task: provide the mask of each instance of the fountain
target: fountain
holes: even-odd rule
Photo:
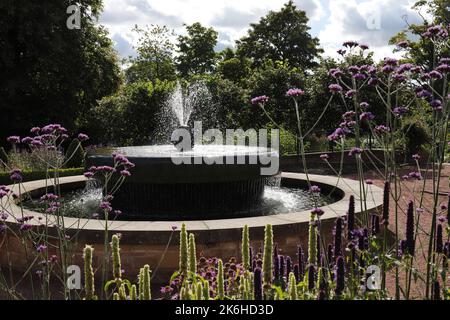
[[[261,175],[262,168],[267,167],[267,162],[260,159],[272,159],[278,161],[278,152],[266,147],[255,147],[236,145],[198,144],[194,144],[194,132],[188,125],[193,110],[201,101],[201,97],[205,94],[203,86],[195,85],[189,86],[185,95],[179,83],[168,102],[177,119],[179,127],[173,131],[171,138],[172,145],[161,145],[134,147],[127,147],[98,150],[88,156],[87,166],[113,165],[112,152],[121,153],[137,165],[132,171],[132,176],[127,179],[114,196],[112,203],[113,207],[122,211],[127,216],[134,219],[166,219],[171,218],[188,219],[219,218],[254,215],[263,196],[265,183],[268,176]],[[271,176],[279,173],[275,171]]]
[[[198,117],[199,90],[194,90],[189,94],[183,95],[179,86],[168,103],[176,117],[177,124],[170,129],[171,134],[178,129],[180,134],[167,135],[166,139],[172,137],[173,144],[106,149],[90,154],[87,160],[87,165],[112,165],[111,152],[121,152],[137,165],[130,176],[115,195],[112,206],[123,211],[123,215],[115,216],[111,215],[107,221],[93,211],[98,209],[103,194],[94,182],[83,175],[59,178],[59,187],[63,193],[63,208],[74,208],[76,212],[54,215],[46,212],[46,208],[39,208],[39,197],[46,193],[54,180],[42,180],[25,182],[22,187],[17,184],[10,187],[15,194],[26,189],[24,197],[37,206],[30,205],[13,197],[4,200],[4,205],[12,210],[5,223],[15,230],[20,228],[19,218],[25,215],[33,218],[26,223],[38,227],[42,226],[42,221],[47,221],[49,232],[56,235],[61,230],[56,227],[56,221],[65,225],[64,233],[73,239],[70,265],[83,265],[82,251],[86,243],[96,247],[93,259],[99,264],[105,259],[104,253],[101,249],[110,238],[104,230],[122,234],[121,247],[122,264],[127,266],[127,277],[137,277],[141,265],[148,264],[154,269],[152,284],[166,284],[167,280],[179,266],[179,242],[178,231],[182,223],[186,224],[187,230],[195,234],[198,252],[204,252],[205,256],[227,258],[239,256],[241,249],[242,227],[248,224],[255,249],[264,241],[264,225],[272,224],[277,242],[285,250],[284,254],[295,255],[299,241],[306,244],[312,207],[319,206],[325,212],[321,219],[322,234],[331,234],[336,216],[346,216],[350,195],[358,201],[358,181],[328,176],[308,175],[309,181],[321,188],[323,194],[331,195],[325,200],[307,191],[306,175],[298,173],[283,172],[278,176],[276,171],[268,175],[261,175],[261,170],[266,169],[267,163],[261,160],[265,156],[278,161],[278,153],[270,148],[196,143],[193,147],[182,142],[184,138],[192,140],[192,132],[186,126],[192,123],[191,117]],[[14,232],[7,232],[4,243],[13,245],[14,271],[29,272],[28,253],[21,250]],[[383,189],[370,185],[371,195],[365,213],[379,212],[383,201]],[[11,267],[9,258],[3,255],[0,264],[5,269]],[[363,213],[356,208],[356,216]]]

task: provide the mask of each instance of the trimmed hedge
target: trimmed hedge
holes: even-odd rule
[[[52,169],[48,173],[44,171],[32,171],[26,170],[22,172],[23,182],[37,180],[46,179],[48,174],[51,178],[54,172]],[[59,176],[62,177],[81,175],[84,173],[85,169],[83,168],[70,168],[66,169],[59,169]],[[10,178],[10,172],[0,172],[0,185],[7,185],[12,184]]]

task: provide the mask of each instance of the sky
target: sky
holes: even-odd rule
[[[136,45],[137,35],[131,31],[135,24],[141,27],[154,24],[165,25],[179,34],[185,33],[183,25],[199,22],[206,26],[213,27],[219,34],[216,50],[234,46],[234,41],[245,35],[251,23],[256,22],[270,10],[279,10],[287,0],[104,0],[104,10],[98,22],[107,28],[118,52],[122,58],[135,54],[134,46]],[[421,21],[419,14],[410,9],[415,0],[294,0],[297,7],[305,11],[309,19],[310,32],[313,36],[318,37],[325,56],[337,57],[336,51],[344,41],[353,40],[369,45],[374,52],[376,59],[381,59],[387,56],[393,56],[392,47],[387,45],[391,36],[404,29],[408,23],[417,23]]]

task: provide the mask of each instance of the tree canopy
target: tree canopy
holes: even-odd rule
[[[81,13],[81,29],[68,29],[66,22],[70,15],[66,13],[70,1],[44,1],[9,0],[0,2],[0,42],[1,46],[0,57],[0,119],[0,141],[4,142],[5,135],[12,132],[22,135],[30,127],[52,122],[59,122],[72,130],[76,125],[76,119],[94,105],[97,100],[116,91],[120,82],[120,71],[113,45],[104,28],[96,25],[96,19],[101,9],[102,2],[98,0],[81,0],[77,2]]]
[[[190,75],[202,74],[207,73],[212,71],[214,66],[216,55],[214,49],[217,43],[218,33],[212,28],[206,28],[197,22],[191,25],[186,25],[187,35],[180,35],[178,38],[178,43],[177,48],[179,54],[177,58],[177,68],[181,76],[186,78]]]
[[[237,44],[239,54],[253,59],[254,66],[260,66],[264,64],[266,60],[289,62],[292,66],[304,69],[309,69],[317,65],[316,59],[322,51],[319,47],[319,40],[312,37],[309,33],[308,19],[305,12],[297,8],[293,2],[290,1],[283,6],[280,11],[271,11],[257,23],[251,24],[247,36],[243,37]]]

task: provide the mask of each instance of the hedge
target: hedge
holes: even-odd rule
[[[23,177],[23,182],[37,180],[46,179],[48,175],[51,179],[52,176],[53,178],[54,170],[49,170],[48,172],[44,171],[35,171],[25,170],[21,172]],[[62,177],[81,175],[84,173],[85,169],[83,168],[70,168],[66,169],[59,169],[59,176]],[[12,184],[10,178],[10,172],[0,172],[0,185],[7,185]]]

